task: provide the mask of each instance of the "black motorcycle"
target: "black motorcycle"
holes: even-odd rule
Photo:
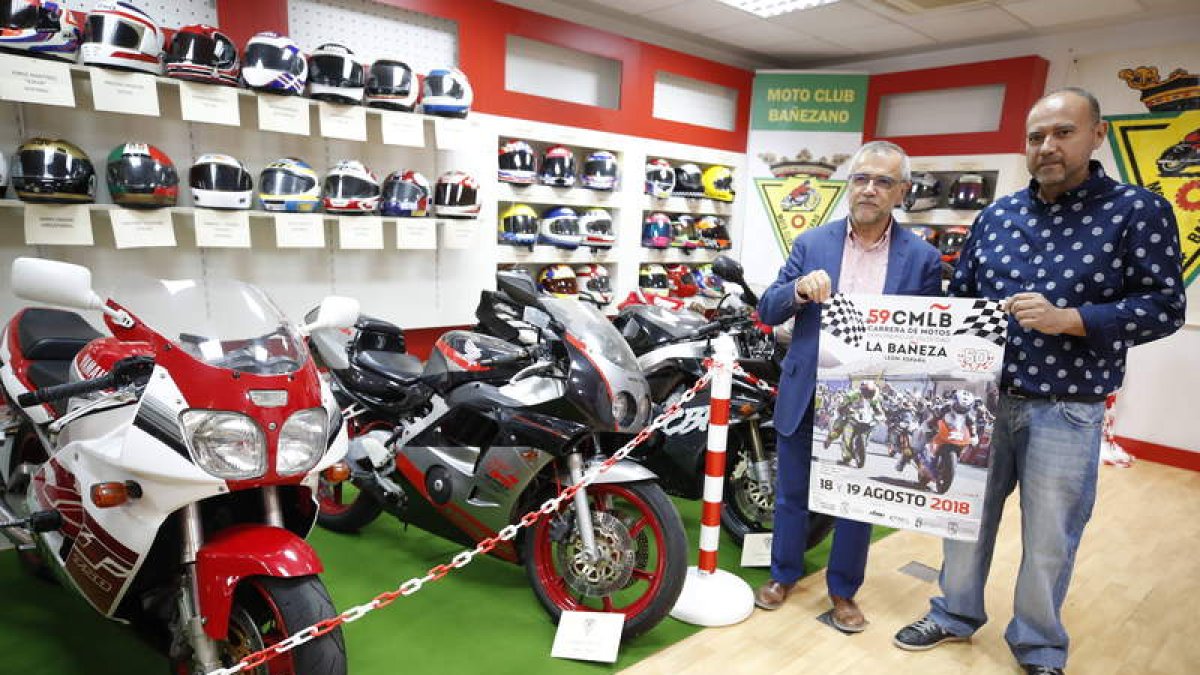
[[[500,272],[497,279],[502,292],[521,306],[542,338],[528,349],[473,331],[451,331],[440,337],[426,364],[405,353],[401,329],[385,322],[362,318],[353,336],[313,341],[314,350],[325,362],[352,439],[347,457],[356,494],[341,484],[322,482],[319,493],[319,524],[335,531],[352,532],[368,524],[383,511],[440,536],[471,546],[520,521],[522,516],[574,484],[648,423],[651,406],[648,385],[627,345],[601,313],[578,302],[539,296],[526,273]],[[626,614],[625,639],[653,628],[672,608],[682,588],[687,556],[686,538],[680,516],[649,470],[633,461],[619,461],[550,515],[521,530],[515,541],[498,544],[491,554],[524,566],[537,597],[556,621],[563,610],[619,612]]]

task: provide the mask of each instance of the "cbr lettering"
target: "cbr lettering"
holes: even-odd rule
[[[662,428],[664,434],[671,436],[683,435],[694,431],[707,429],[709,416],[709,406],[700,406],[683,410],[664,424]]]

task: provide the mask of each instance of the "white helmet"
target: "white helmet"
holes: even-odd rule
[[[159,26],[149,15],[129,2],[109,0],[103,0],[87,15],[83,40],[80,50],[80,59],[83,64],[103,66],[142,71],[157,75],[162,74],[162,58],[163,34]]]
[[[421,103],[423,113],[447,117],[465,117],[469,111],[473,101],[473,90],[465,74],[457,68],[438,68],[430,71],[423,80]]]
[[[600,208],[591,208],[580,214],[578,222],[581,234],[585,237],[584,244],[593,249],[608,249],[614,246],[616,240],[612,216],[607,210]]]
[[[309,95],[313,98],[341,104],[360,104],[364,95],[365,77],[363,65],[356,60],[354,52],[342,45],[334,43],[327,43],[319,46],[308,58],[308,79]]]
[[[590,263],[574,267],[578,282],[580,298],[584,300],[589,300],[601,307],[608,305],[614,299],[608,270],[604,265]]]
[[[261,32],[256,34],[247,42],[242,61],[242,79],[250,89],[284,94],[299,95],[303,93],[307,79],[308,65],[297,43],[289,37],[272,32]]]
[[[557,206],[549,209],[542,214],[539,220],[539,243],[552,245],[562,249],[574,250],[582,243],[583,237],[579,230],[578,215],[573,208],[562,206]]]
[[[322,194],[322,201],[325,211],[331,213],[372,213],[377,212],[381,195],[381,186],[377,176],[358,160],[341,160],[331,169],[325,179]]]
[[[198,207],[222,209],[250,209],[253,196],[253,181],[251,175],[243,164],[237,159],[229,155],[211,153],[201,155],[195,162],[189,172],[189,184],[194,204]]]
[[[434,188],[434,212],[436,216],[456,218],[477,218],[480,212],[479,184],[469,173],[453,170],[444,173],[439,177]]]

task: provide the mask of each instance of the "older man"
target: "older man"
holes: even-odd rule
[[[835,292],[934,295],[940,293],[940,257],[933,247],[895,222],[891,213],[901,202],[910,184],[909,160],[901,148],[888,142],[874,142],[864,145],[851,160],[849,182],[850,216],[804,232],[796,238],[788,259],[759,305],[761,319],[774,326],[796,318],[793,341],[785,359],[775,414],[779,466],[772,548],[771,580],[756,592],[756,605],[765,609],[779,608],[804,572],[814,397],[821,305]],[[865,628],[866,620],[853,598],[863,582],[871,525],[839,518],[836,522],[827,578],[834,625],[843,630],[857,633]]]
[[[1019,484],[1023,555],[1017,578],[1013,617],[1004,636],[1025,673],[1046,675],[1064,672],[1069,639],[1060,617],[1077,549],[1094,504],[1105,395],[1121,386],[1128,347],[1166,336],[1182,326],[1185,308],[1177,225],[1169,203],[1149,191],[1112,180],[1091,156],[1107,135],[1096,99],[1084,90],[1068,89],[1049,94],[1036,103],[1027,116],[1026,159],[1032,178],[1027,189],[999,199],[978,215],[950,285],[952,295],[1005,299],[1011,318],[979,541],[970,543],[946,540],[940,583],[943,596],[935,599],[927,616],[896,633],[895,645],[906,650],[926,650],[948,641],[965,640],[985,623],[984,591],[1004,502]]]

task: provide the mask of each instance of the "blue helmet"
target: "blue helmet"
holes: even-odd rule
[[[695,282],[699,289],[699,294],[704,297],[720,299],[725,295],[723,280],[713,272],[712,264],[705,264],[696,267],[694,271]]]
[[[440,116],[462,118],[466,116],[473,102],[473,90],[465,74],[457,68],[434,68],[423,78],[421,104],[423,113]]]
[[[669,247],[671,239],[671,222],[669,216],[661,212],[654,212],[647,215],[644,221],[642,233],[642,247],[657,249],[665,249]]]
[[[572,250],[577,248],[583,242],[583,237],[580,231],[577,213],[573,208],[560,206],[552,208],[541,215],[539,226],[539,243],[553,245],[557,247]]]

